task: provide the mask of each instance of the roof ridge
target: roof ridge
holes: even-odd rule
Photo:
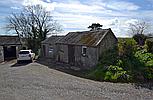
[[[96,45],[96,46],[103,40],[106,35],[107,33],[108,35],[108,32],[109,30],[104,33],[104,34],[99,40]]]
[[[71,33],[77,33],[90,32],[101,31],[106,30],[110,30],[112,28],[107,28],[105,29],[94,30],[82,31],[70,32],[68,32],[68,34]]]

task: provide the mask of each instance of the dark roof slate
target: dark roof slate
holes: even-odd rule
[[[0,45],[21,45],[21,44],[20,40],[18,36],[13,36],[1,35],[0,38]]]
[[[43,44],[53,44],[58,41],[65,36],[52,36],[48,38],[41,42]]]
[[[112,33],[111,29],[99,29],[101,30],[91,31],[76,32],[70,32],[64,37],[57,42],[58,43],[63,44],[76,45],[80,45],[93,46],[97,46],[102,40],[105,36],[105,35],[111,31]]]

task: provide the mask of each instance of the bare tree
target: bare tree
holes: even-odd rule
[[[145,41],[147,37],[147,35],[149,31],[148,32],[149,26],[149,24],[147,22],[143,21],[139,21],[137,22],[133,23],[135,24],[130,24],[129,30],[131,34],[132,34],[134,39],[137,43],[137,44],[141,46],[145,44]]]
[[[40,47],[40,43],[45,39],[46,39],[47,35],[49,35],[53,33],[58,33],[56,32],[62,31],[61,26],[54,20],[53,19],[51,15],[51,12],[45,11],[47,10],[40,5],[34,5],[32,6],[28,6],[24,7],[22,11],[21,12],[17,14],[18,13],[13,13],[12,15],[7,18],[9,23],[6,27],[8,31],[12,31],[13,30],[17,33],[20,38],[22,38],[26,39],[27,45],[28,47],[32,49],[36,52]]]
[[[139,34],[148,34],[148,32],[149,24],[147,22],[143,21],[140,21],[136,22],[134,24],[130,23],[130,27],[129,28],[130,32],[132,35]]]

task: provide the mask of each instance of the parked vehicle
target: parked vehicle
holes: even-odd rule
[[[20,63],[22,61],[28,61],[33,62],[33,61],[35,57],[35,53],[32,52],[32,50],[20,50],[18,55],[17,62],[18,63]]]

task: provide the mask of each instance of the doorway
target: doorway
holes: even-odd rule
[[[4,60],[9,60],[17,58],[16,55],[16,46],[4,46],[4,50],[3,48],[4,52]]]
[[[73,45],[68,45],[68,63],[72,65],[76,64],[75,63],[75,54],[74,56],[75,52],[75,46]]]

